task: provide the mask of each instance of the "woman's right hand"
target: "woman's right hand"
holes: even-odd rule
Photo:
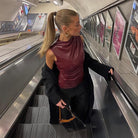
[[[63,109],[64,107],[65,109],[66,104],[62,99],[55,105]]]

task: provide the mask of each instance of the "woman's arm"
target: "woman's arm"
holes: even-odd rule
[[[91,58],[88,53],[85,52],[85,63],[86,61],[85,65],[86,63],[88,67],[89,67],[97,73],[103,76],[106,80],[110,80],[110,75],[113,75],[114,69],[113,67],[110,67],[100,63],[98,61]],[[84,42],[84,39],[82,35],[80,35],[82,42]]]
[[[104,64],[99,63],[98,61],[92,58],[91,58],[89,54],[85,52],[85,62],[86,66],[90,67],[91,69],[102,76],[107,80],[110,80],[110,75],[113,75],[113,72],[114,68],[106,65]]]
[[[53,69],[54,62],[56,61],[56,57],[50,48],[46,53],[46,62],[47,66],[51,69]]]

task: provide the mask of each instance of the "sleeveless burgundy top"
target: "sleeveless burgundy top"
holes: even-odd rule
[[[57,61],[55,62],[59,71],[59,76],[58,81],[60,88],[66,89],[69,88],[73,88],[75,87],[82,82],[84,73],[83,69],[84,55],[83,44],[80,36],[73,36],[67,41],[60,41],[59,39],[52,45],[51,49],[56,57],[57,59]]]

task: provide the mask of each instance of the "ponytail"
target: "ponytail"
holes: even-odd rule
[[[45,34],[43,43],[39,52],[37,53],[41,56],[39,57],[43,57],[44,56],[46,52],[54,41],[55,39],[55,32],[56,34],[55,30],[54,19],[54,15],[56,15],[56,12],[53,12],[49,14],[47,22],[46,33]]]

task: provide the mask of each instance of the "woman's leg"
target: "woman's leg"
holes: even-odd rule
[[[88,90],[86,89],[85,84],[86,83],[81,83],[80,85],[74,88],[68,89],[62,89],[61,92],[62,93],[61,96],[65,102],[67,102],[68,105],[70,105],[72,110],[75,115],[79,117],[82,121],[86,122],[86,119],[90,117],[88,117],[90,106],[90,94]]]
[[[80,94],[72,98],[71,103],[70,102],[72,110],[75,114],[76,116],[80,118],[83,122],[87,122],[85,121],[87,120],[90,106],[90,97],[88,92],[86,91],[85,91]]]

